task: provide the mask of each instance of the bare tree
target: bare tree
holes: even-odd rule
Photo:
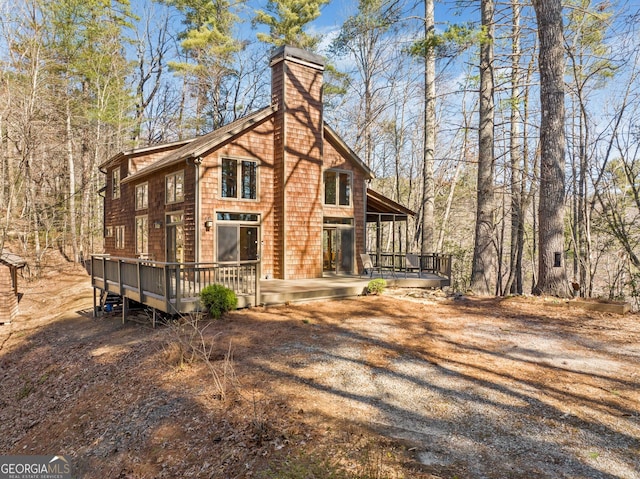
[[[135,120],[132,138],[136,147],[140,142],[143,122],[150,106],[161,88],[164,73],[166,66],[166,57],[170,50],[170,37],[168,29],[170,18],[167,9],[160,16],[159,20],[152,24],[152,19],[157,17],[156,13],[150,10],[150,4],[141,21],[142,31],[136,31],[136,37],[135,41],[137,60]]]

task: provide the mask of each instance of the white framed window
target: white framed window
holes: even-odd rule
[[[175,173],[170,174],[165,177],[165,203],[168,204],[176,203],[184,201],[184,171],[180,171]]]
[[[113,227],[109,226],[106,226],[104,232],[104,237],[113,237]]]
[[[221,181],[221,198],[235,198],[253,200],[257,200],[258,178],[258,162],[253,160],[240,160],[228,158],[222,158]]]
[[[135,190],[136,192],[136,200],[135,209],[137,210],[148,209],[148,183],[143,183],[136,186]]]
[[[148,255],[148,218],[145,214],[145,216],[139,216],[135,218],[136,238],[136,255]]]
[[[121,191],[120,178],[120,168],[118,165],[112,172],[112,199],[116,199],[120,198]]]
[[[114,227],[115,243],[115,248],[118,249],[124,249],[125,247],[125,225],[122,225]]]
[[[347,206],[351,206],[352,186],[352,174],[349,172],[334,170],[326,170],[324,173],[324,204],[328,205]]]

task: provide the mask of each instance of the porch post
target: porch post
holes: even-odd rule
[[[392,243],[393,251],[392,262],[393,260],[392,269],[395,274],[396,264],[395,260],[397,251],[396,248],[396,236],[395,232],[396,220],[396,216],[397,215],[393,214],[392,219]]]
[[[261,268],[261,260],[259,259],[256,264],[255,271],[255,300],[254,298],[255,303],[254,306],[259,306],[261,303],[261,292],[260,288]]]
[[[379,213],[377,214],[376,227],[376,266],[381,268],[381,234],[382,236],[381,227],[381,214]]]
[[[96,288],[95,286],[91,289],[93,289],[93,318],[96,318],[97,316],[97,311],[96,292]]]

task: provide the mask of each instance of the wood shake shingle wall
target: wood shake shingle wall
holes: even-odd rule
[[[322,57],[291,47],[284,47],[277,51],[271,61],[272,71],[273,101],[278,103],[278,111],[276,115],[275,160],[276,170],[283,173],[276,175],[276,229],[276,256],[284,258],[277,261],[277,276],[286,279],[322,277],[322,227],[323,223],[322,194],[323,146],[322,79],[324,64]]]

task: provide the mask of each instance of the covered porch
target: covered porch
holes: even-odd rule
[[[416,216],[415,212],[385,196],[368,188],[367,193],[367,253],[371,259],[375,270],[389,273],[393,276],[400,274],[406,275],[408,271],[419,274],[434,274],[447,280],[437,287],[448,286],[450,282],[451,270],[451,255],[439,253],[427,253],[413,252],[408,248],[410,244],[407,223],[409,216]]]

